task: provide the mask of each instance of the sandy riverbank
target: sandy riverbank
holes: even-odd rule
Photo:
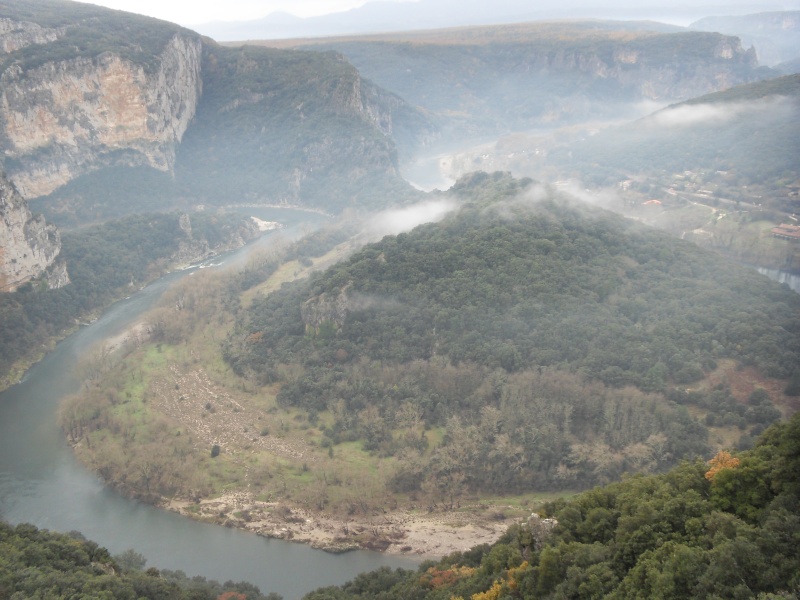
[[[283,503],[259,500],[253,492],[233,491],[216,498],[163,500],[159,505],[189,518],[236,528],[267,537],[289,540],[334,552],[356,549],[366,549],[433,559],[485,543],[494,543],[520,516],[519,509],[482,505],[451,511],[432,512],[401,509],[373,514],[356,514],[352,516],[312,511]],[[221,386],[210,378],[204,369],[170,364],[164,375],[151,381],[152,407],[182,427],[193,436],[198,447],[205,449],[217,443],[227,455],[233,456],[256,449],[292,460],[314,462],[314,448],[302,438],[283,438],[277,435],[254,435],[254,423],[262,425],[263,408],[252,407],[234,391]],[[104,342],[103,349],[109,353],[127,347],[136,347],[146,342],[150,335],[148,323],[142,319]],[[214,411],[208,410],[208,403],[213,403]]]
[[[196,504],[181,500],[171,500],[164,507],[194,519],[211,522],[252,532],[262,536],[309,544],[313,547],[335,552],[357,549],[366,549],[433,559],[442,557],[456,551],[463,551],[484,543],[494,543],[517,519],[503,516],[503,507],[480,507],[485,516],[477,517],[473,511],[425,512],[396,511],[370,516],[355,516],[346,520],[323,513],[317,513],[290,507],[282,503],[258,501],[248,492],[234,492],[215,499],[205,499]]]

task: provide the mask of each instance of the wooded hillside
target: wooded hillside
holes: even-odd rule
[[[203,576],[190,578],[180,571],[160,571],[154,567],[143,570],[146,562],[143,556],[131,549],[113,558],[107,549],[75,532],[68,534],[55,533],[26,524],[12,526],[0,521],[0,598],[112,598],[116,600],[133,600],[146,598],[150,600],[217,600],[224,598],[231,600],[281,600],[277,594],[262,595],[254,585],[243,583],[207,581]]]
[[[719,454],[709,463],[687,461],[665,475],[634,478],[548,505],[546,515],[557,519],[549,524],[537,518],[512,529],[498,543],[451,555],[438,563],[425,562],[416,572],[382,570],[363,575],[343,586],[322,589],[307,595],[306,600],[357,600],[392,598],[439,600],[479,600],[553,598],[785,598],[795,597],[800,587],[800,521],[798,517],[800,418],[799,414],[789,422],[770,427],[753,450],[735,456]]]
[[[395,480],[396,489],[409,491],[435,485],[447,501],[469,489],[515,490],[606,482],[627,470],[656,469],[708,452],[705,428],[677,404],[700,404],[730,424],[755,425],[759,411],[734,401],[724,384],[713,391],[686,391],[726,358],[757,367],[765,376],[787,380],[800,363],[800,299],[785,288],[701,250],[611,214],[571,205],[556,194],[501,174],[477,174],[460,181],[450,193],[462,201],[461,209],[449,218],[373,244],[324,274],[254,301],[240,316],[225,352],[234,370],[259,382],[283,381],[278,402],[314,413],[331,410],[336,424],[324,431],[331,444],[359,438],[374,452],[409,456],[405,469]],[[428,442],[421,427],[446,427],[443,443],[430,459],[419,459]],[[767,398],[768,421],[778,416]]]

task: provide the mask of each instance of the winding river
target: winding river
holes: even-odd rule
[[[383,566],[413,568],[418,563],[414,559],[361,551],[334,555],[289,542],[270,540],[237,530],[197,522],[121,497],[75,460],[57,424],[57,409],[62,398],[80,387],[74,370],[79,357],[95,344],[124,330],[150,308],[169,285],[193,272],[191,268],[167,275],[127,299],[112,305],[96,322],[68,337],[25,375],[24,380],[0,395],[0,517],[11,523],[29,522],[41,528],[63,531],[77,530],[116,553],[132,548],[146,556],[148,565],[221,580],[245,580],[259,586],[263,593],[276,592],[291,600],[321,586],[342,583],[360,573]],[[197,267],[220,268],[243,262],[254,248],[269,246],[277,236],[289,237],[319,222],[324,217],[283,209],[247,209],[248,214],[288,225],[281,233],[270,233],[245,248]],[[785,275],[782,279],[798,292],[798,277]],[[781,273],[764,273],[780,281]]]
[[[116,554],[132,548],[146,556],[149,565],[219,580],[248,581],[258,586],[263,593],[278,592],[287,600],[295,599],[320,586],[343,583],[360,573],[383,566],[414,568],[414,559],[361,551],[334,555],[299,544],[265,538],[232,529],[197,522],[125,498],[104,486],[100,480],[76,461],[57,424],[57,409],[62,398],[80,387],[74,370],[80,355],[95,344],[126,329],[150,308],[169,285],[192,272],[194,268],[169,274],[125,300],[115,303],[93,324],[83,328],[59,343],[55,350],[29,370],[21,382],[0,395],[0,518],[13,524],[25,522],[56,531],[79,531]],[[219,268],[244,261],[254,247],[267,246],[279,235],[287,236],[308,227],[309,220],[319,222],[321,217],[288,210],[248,209],[248,214],[288,225],[280,234],[270,233],[243,249],[201,265]]]

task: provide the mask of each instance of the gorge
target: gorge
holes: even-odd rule
[[[18,381],[24,364],[43,359],[0,397],[0,519],[60,530],[78,530],[116,553],[134,548],[155,567],[225,579],[243,579],[290,599],[381,566],[416,568],[420,558],[354,551],[338,557],[270,538],[294,534],[236,504],[214,504],[226,490],[288,521],[335,515],[348,547],[372,547],[347,528],[356,517],[390,530],[393,509],[493,520],[493,542],[501,525],[541,506],[543,494],[570,493],[638,471],[642,479],[726,447],[749,448],[770,423],[797,410],[798,298],[689,244],[689,239],[762,267],[790,268],[797,247],[769,236],[767,223],[796,221],[798,74],[780,78],[735,37],[643,22],[582,21],[471,28],[349,38],[224,45],[167,22],[60,0],[0,0],[0,377]],[[396,213],[387,217],[399,226],[378,243],[358,228],[381,208],[416,208],[418,200],[447,207],[432,223],[405,232]],[[126,331],[155,306],[157,333],[103,375],[86,365],[110,354],[102,341]],[[672,237],[576,201],[605,205],[649,224],[658,211]],[[124,498],[105,483],[148,502],[170,503],[204,524]],[[164,271],[248,242],[243,249],[159,278]],[[286,225],[257,241],[252,217]],[[457,547],[472,569],[489,551]],[[236,264],[245,270],[228,278],[205,277],[211,270]],[[285,242],[316,230],[323,214],[332,225],[293,247]],[[387,543],[396,552],[413,552],[399,534]],[[185,382],[193,376],[208,388],[202,398]],[[273,451],[288,438],[304,453]],[[688,117],[686,130],[670,126],[675,116]],[[110,301],[125,297],[86,328]],[[521,542],[526,561],[541,557]],[[524,566],[508,557],[508,576]],[[773,274],[796,285],[796,273]],[[186,409],[174,421],[166,406]]]
[[[412,558],[386,556],[368,552],[353,552],[338,556],[290,542],[271,540],[234,530],[192,521],[184,517],[127,499],[110,490],[95,476],[76,461],[56,422],[56,415],[61,397],[77,389],[76,362],[94,346],[124,329],[137,320],[170,285],[194,272],[197,267],[167,276],[111,307],[100,319],[69,337],[27,373],[23,380],[0,395],[0,518],[12,523],[29,522],[39,527],[63,531],[79,530],[117,554],[131,548],[144,554],[150,564],[163,568],[184,570],[189,575],[200,574],[220,580],[246,580],[259,586],[263,593],[274,591],[291,600],[321,586],[344,582],[361,572],[383,566],[414,568],[416,561]],[[290,216],[290,211],[259,212],[265,220],[301,221],[305,215]],[[249,246],[223,259],[213,258],[213,264],[241,261],[254,247]],[[259,243],[262,247],[269,244],[269,234]]]

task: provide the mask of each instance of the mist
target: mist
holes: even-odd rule
[[[409,231],[421,224],[437,222],[442,220],[446,216],[457,208],[457,202],[449,198],[424,201],[407,207],[383,211],[368,220],[364,227],[364,235],[371,240],[376,240],[388,235],[395,235]]]
[[[330,5],[329,14],[312,15],[314,11],[307,9],[300,18],[266,9],[261,17],[254,20],[231,21],[229,16],[217,16],[214,21],[195,25],[199,32],[221,41],[230,41],[248,39],[280,39],[362,34],[529,22],[536,20],[573,19],[647,20],[684,26],[709,15],[722,14],[742,15],[770,10],[789,10],[799,5],[795,2],[781,5],[751,2],[734,5],[720,1],[705,2],[700,6],[671,4],[663,1],[639,2],[634,6],[628,2],[587,1],[532,3],[521,0],[502,0],[490,3],[471,2],[467,3],[454,0],[418,0],[414,1],[379,1],[367,2],[349,10],[344,10],[348,3],[338,2]],[[272,3],[272,7],[286,9],[282,3]],[[301,14],[299,10],[290,7],[289,12]]]
[[[681,128],[699,126],[722,126],[744,117],[753,118],[782,118],[791,107],[788,98],[774,97],[764,100],[759,100],[748,102],[741,102],[710,104],[687,104],[665,109],[654,114],[648,119],[649,123],[658,127],[669,128]]]

